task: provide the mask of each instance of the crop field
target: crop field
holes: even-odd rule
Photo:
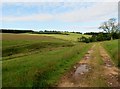
[[[76,43],[69,41],[71,40],[61,40],[65,37],[62,35],[61,37],[62,39],[56,37],[56,38],[52,36],[40,35],[18,34],[2,34],[2,52],[3,56],[2,61],[2,75],[3,87],[11,87],[9,86],[18,87],[44,87],[51,86],[55,85],[62,76],[76,63],[80,60],[92,45],[93,44],[80,43],[74,42]],[[72,35],[67,35],[70,36]]]
[[[119,61],[118,61],[120,57],[117,55],[120,55],[120,53],[118,51],[118,40],[114,40],[112,41],[106,41],[102,43],[102,44],[109,54],[111,56],[112,60],[116,65],[117,66],[119,66],[120,67]]]

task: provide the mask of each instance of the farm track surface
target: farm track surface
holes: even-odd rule
[[[85,55],[80,61],[81,62],[76,63],[71,69],[71,70],[62,77],[58,83],[57,87],[120,87],[120,81],[118,81],[118,78],[120,71],[117,67],[116,68],[110,57],[106,51],[99,43],[95,43],[92,47]]]

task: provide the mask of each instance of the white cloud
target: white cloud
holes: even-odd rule
[[[118,9],[117,3],[112,3],[108,2],[110,3],[98,3],[95,5],[91,7],[84,9],[83,7],[82,9],[70,12],[69,12],[62,14],[59,15],[59,19],[62,19],[63,21],[78,22],[91,21],[100,20],[104,19],[103,20],[110,18],[107,16],[114,14],[118,15],[117,14],[118,10],[117,7]]]
[[[83,26],[71,25],[73,26],[69,25],[71,26],[66,26],[66,29],[98,29],[99,26],[95,25],[97,26]]]
[[[67,22],[85,22],[101,20],[104,21],[109,19],[111,15],[112,16],[114,17],[115,15],[117,18],[118,9],[118,5],[115,1],[114,3],[112,2],[105,2],[107,3],[103,2],[105,3],[96,3],[96,4],[91,6],[87,8],[79,8],[72,11],[61,13],[56,13],[52,15],[53,14],[48,13],[40,14],[36,14],[28,16],[14,17],[16,16],[12,17],[13,16],[9,17],[11,16],[5,17],[3,16],[2,20],[3,22],[6,21],[4,22],[10,21],[14,22],[15,21],[44,21],[55,20]],[[69,7],[66,4],[63,6]],[[57,5],[59,5],[58,3]],[[71,3],[70,5],[72,5]]]
[[[38,15],[33,15],[29,16],[15,17],[10,16],[6,17],[3,17],[2,20],[3,22],[7,22],[7,21],[11,22],[22,21],[47,21],[52,19],[54,17],[52,15],[48,14],[42,14]]]
[[[2,2],[118,2],[120,0],[2,0]]]

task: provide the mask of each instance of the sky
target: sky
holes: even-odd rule
[[[2,15],[0,19],[2,21],[2,25],[1,28],[16,29],[24,30],[27,29],[31,29],[35,31],[46,30],[68,31],[73,32],[71,31],[82,32],[98,32],[103,30],[98,29],[98,28],[102,22],[106,21],[111,18],[115,18],[118,19],[118,2],[113,2],[114,0],[111,2],[70,2],[47,2],[6,2],[2,2],[1,6],[0,4],[0,8],[2,11]]]

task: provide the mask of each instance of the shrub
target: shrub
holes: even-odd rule
[[[80,38],[78,38],[78,41],[83,42],[89,43],[90,42],[95,42],[100,41],[111,40],[111,34],[105,33],[100,32],[100,33],[96,35],[92,35],[92,37],[87,38],[83,36]],[[119,39],[120,37],[119,38],[120,33],[113,33],[112,35],[113,39]]]

